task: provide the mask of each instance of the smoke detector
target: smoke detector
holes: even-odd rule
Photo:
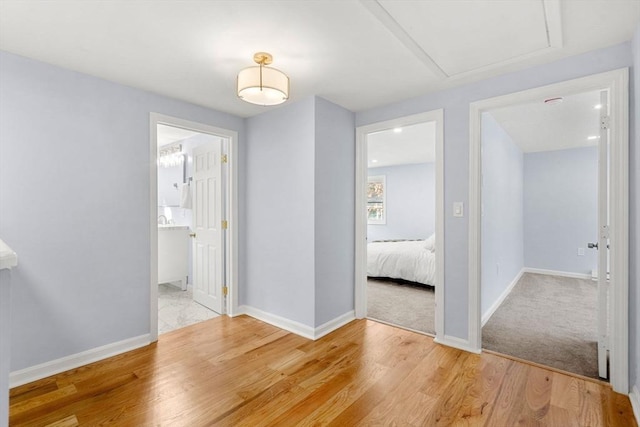
[[[544,103],[547,105],[553,105],[558,104],[563,102],[563,97],[552,97],[554,98],[549,98],[544,100]]]

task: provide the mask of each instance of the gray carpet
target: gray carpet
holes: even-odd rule
[[[483,348],[593,378],[598,378],[597,359],[597,285],[595,281],[525,273],[509,295],[483,328],[482,333]]]
[[[369,279],[367,283],[368,287],[367,294],[367,303],[368,317],[395,325],[435,335],[434,320],[435,300],[433,287],[422,287],[380,279]]]

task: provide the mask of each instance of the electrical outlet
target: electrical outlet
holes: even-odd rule
[[[578,248],[577,249],[577,255],[580,256],[585,256],[585,248],[580,247]]]

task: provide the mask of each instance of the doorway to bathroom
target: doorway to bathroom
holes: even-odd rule
[[[235,132],[157,114],[151,114],[151,229],[151,333],[155,336],[225,314],[232,315],[237,304],[236,292],[233,285],[237,270],[236,262],[237,240],[235,229],[236,201],[235,157],[237,136]]]

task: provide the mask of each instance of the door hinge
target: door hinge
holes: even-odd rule
[[[610,229],[608,225],[603,225],[601,231],[601,237],[605,239],[609,239],[610,237]]]
[[[228,224],[227,220],[222,220],[221,224],[221,228],[224,229],[228,229]]]
[[[600,119],[600,128],[604,130],[609,129],[610,127],[610,116],[606,115],[608,116],[602,116]]]
[[[222,154],[224,155],[221,155],[221,163],[225,164],[228,163],[228,158],[226,154]]]
[[[228,288],[225,284],[225,286],[223,286],[222,291],[224,296],[227,296],[228,294]]]

